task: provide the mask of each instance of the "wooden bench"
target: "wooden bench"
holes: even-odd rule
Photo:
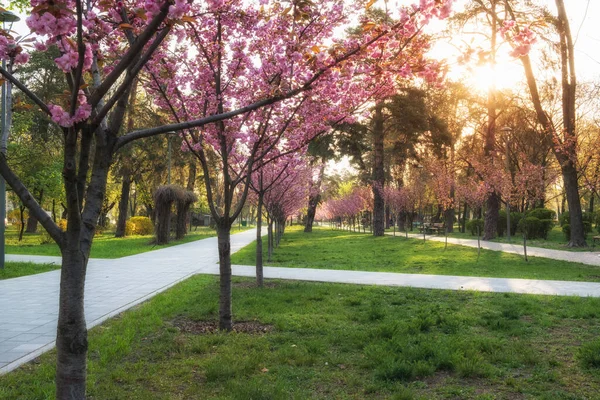
[[[442,221],[442,223],[433,223],[431,227],[431,231],[433,232],[435,230],[437,234],[442,233],[445,231],[445,225]]]
[[[600,235],[598,236],[594,236],[592,239],[592,247],[595,247],[596,242],[599,242],[600,244]]]

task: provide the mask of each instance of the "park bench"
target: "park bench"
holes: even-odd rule
[[[599,242],[600,244],[600,235],[598,236],[594,236],[592,239],[592,247],[595,247],[596,242]]]
[[[419,227],[419,232],[424,232],[430,234],[435,233],[439,233],[437,234],[444,232],[445,228],[445,224],[442,222],[438,222],[440,223],[425,223]]]
[[[432,234],[434,230],[437,234],[442,233],[445,231],[445,224],[442,222],[439,223],[433,223],[430,229],[431,229]]]

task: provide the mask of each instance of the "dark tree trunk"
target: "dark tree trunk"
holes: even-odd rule
[[[484,235],[483,240],[490,240],[496,238],[498,219],[499,215],[500,203],[498,195],[494,192],[489,195],[486,204],[486,209],[484,225]]]
[[[171,203],[167,206],[160,205],[156,207],[155,222],[156,240],[156,244],[162,245],[163,244],[167,244],[169,241],[170,232],[171,212]]]
[[[20,228],[18,241],[22,241],[24,231],[25,227],[25,221],[24,214],[25,206],[20,206]]]
[[[231,278],[232,274],[231,269],[230,231],[231,227],[225,221],[217,225],[220,279],[219,315],[219,329],[229,331],[232,329],[232,297]]]
[[[71,238],[68,248],[61,253],[63,258],[61,273],[59,314],[58,319],[56,347],[57,351],[56,386],[56,399],[85,399],[86,377],[86,354],[88,346],[86,325],[84,313],[84,287],[86,268],[86,264],[78,245],[78,238]]]
[[[407,213],[403,211],[398,214],[398,224],[397,222],[398,230],[400,231],[404,231],[405,229],[406,224],[407,220]]]
[[[591,192],[590,195],[589,207],[588,209],[589,213],[593,213],[594,211],[594,202],[595,196],[594,192]]]
[[[572,163],[568,163],[562,166],[562,172],[569,210],[569,218],[570,222],[571,238],[568,245],[570,247],[587,247],[586,238],[583,222],[583,216],[578,187],[578,175],[575,167]]]
[[[263,257],[262,228],[262,217],[263,199],[263,195],[259,193],[258,196],[257,214],[256,225],[257,223],[256,232],[256,281],[258,286],[262,287],[264,282],[263,273]]]
[[[128,169],[123,172],[123,179],[119,204],[118,210],[119,212],[116,226],[115,237],[123,237],[125,236],[127,216],[129,199],[129,195],[131,186],[131,177]]]
[[[385,208],[383,192],[385,182],[384,167],[384,131],[383,104],[377,104],[375,108],[373,135],[373,150],[374,154],[373,175],[373,179],[372,188],[374,196],[373,213],[372,227],[374,236],[383,236],[385,233]]]
[[[447,233],[451,233],[453,232],[455,213],[455,209],[452,207],[445,211],[445,217],[444,215],[445,221],[446,231]]]
[[[317,208],[321,200],[321,187],[324,174],[325,166],[325,161],[321,165],[317,179],[317,181],[312,183],[309,198],[306,222],[304,232],[307,233],[311,233]]]
[[[38,220],[34,217],[30,215],[27,220],[26,227],[26,232],[29,233],[33,233],[37,232]]]
[[[316,210],[321,198],[320,193],[309,196],[307,215],[306,222],[304,230],[305,233],[311,233],[312,231],[314,220],[316,214]]]
[[[191,161],[189,164],[189,173],[186,188],[189,191],[194,191],[196,179],[196,172],[197,170],[195,161]]]
[[[391,211],[389,205],[386,205],[385,208],[385,229],[389,229],[391,226]]]
[[[272,257],[274,241],[273,233],[273,224],[274,222],[272,217],[269,217],[268,220],[268,262],[272,261],[271,257]]]
[[[464,233],[466,232],[466,224],[468,217],[468,205],[465,201],[462,216],[462,221],[461,232]]]

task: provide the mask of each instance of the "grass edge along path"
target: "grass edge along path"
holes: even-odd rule
[[[600,267],[538,257],[530,257],[528,262],[518,255],[483,249],[478,260],[476,248],[449,244],[446,250],[443,243],[395,236],[374,237],[370,234],[357,233],[326,228],[315,228],[312,233],[303,233],[300,227],[293,226],[287,228],[279,246],[274,252],[271,263],[264,255],[265,265],[276,267],[329,269],[365,271],[390,272],[398,273],[533,279],[595,282],[600,282]],[[255,243],[253,243],[232,255],[232,263],[242,265],[255,265]]]
[[[93,243],[90,258],[114,259],[124,257],[191,242],[216,236],[216,230],[208,227],[200,227],[190,232],[182,240],[173,240],[167,244],[158,246],[150,242],[154,239],[153,235],[136,236],[130,236],[122,238],[114,238],[114,232],[106,232],[95,237]],[[54,242],[39,244],[43,234],[26,234],[23,244],[9,244],[12,243],[19,243],[15,240],[9,241],[6,246],[6,254],[32,255],[60,256],[60,250]],[[233,234],[247,230],[253,227],[246,227],[238,228],[236,225],[231,232]]]
[[[0,269],[0,280],[10,279],[25,276],[46,272],[58,269],[60,268],[60,265],[52,264],[50,263],[44,264],[29,262],[5,262],[4,269]]]
[[[514,295],[298,282],[266,281],[266,288],[258,288],[248,279],[234,278],[234,310],[237,320],[260,328],[251,333],[219,333],[210,328],[218,313],[218,278],[209,276],[195,276],[90,331],[88,395],[94,399],[164,399],[187,398],[242,399],[438,399],[455,398],[480,400],[498,398],[578,399],[593,398],[600,390],[599,366],[600,299],[562,298],[550,296]],[[0,378],[0,398],[47,399],[53,397],[55,350]]]

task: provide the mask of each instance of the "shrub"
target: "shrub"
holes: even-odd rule
[[[554,219],[541,219],[540,231],[538,233],[540,238],[547,239],[548,237],[549,232],[553,229],[554,225]]]
[[[504,236],[506,230],[507,220],[507,216],[506,211],[502,210],[500,210],[497,222],[497,232],[498,236]]]
[[[593,229],[592,228],[592,223],[586,220],[583,221],[584,233],[586,234],[591,233]]]
[[[600,233],[600,210],[594,213],[594,221],[596,230]]]
[[[565,224],[562,226],[562,230],[565,236],[567,241],[570,241],[571,233],[570,226],[569,224]]]
[[[154,233],[154,227],[149,217],[136,216],[138,217],[131,217],[126,223],[126,235],[149,235]]]
[[[554,219],[556,215],[555,211],[549,209],[543,208],[535,208],[537,209],[530,210],[527,214],[528,217],[535,217],[541,220],[554,220]]]
[[[560,216],[559,218],[559,222],[561,226],[562,226],[566,225],[570,223],[570,215],[568,211],[564,211]]]
[[[129,236],[134,235],[135,229],[135,225],[129,220],[127,220],[126,223],[125,232],[125,236]]]
[[[520,220],[518,225],[518,229],[525,234],[528,239],[532,239],[540,237],[540,233],[542,224],[540,219],[535,217],[525,217]]]
[[[468,229],[471,233],[471,235],[477,235],[477,227],[479,227],[479,233],[483,232],[484,223],[483,219],[471,219],[473,220],[469,220],[466,224],[466,229]]]

